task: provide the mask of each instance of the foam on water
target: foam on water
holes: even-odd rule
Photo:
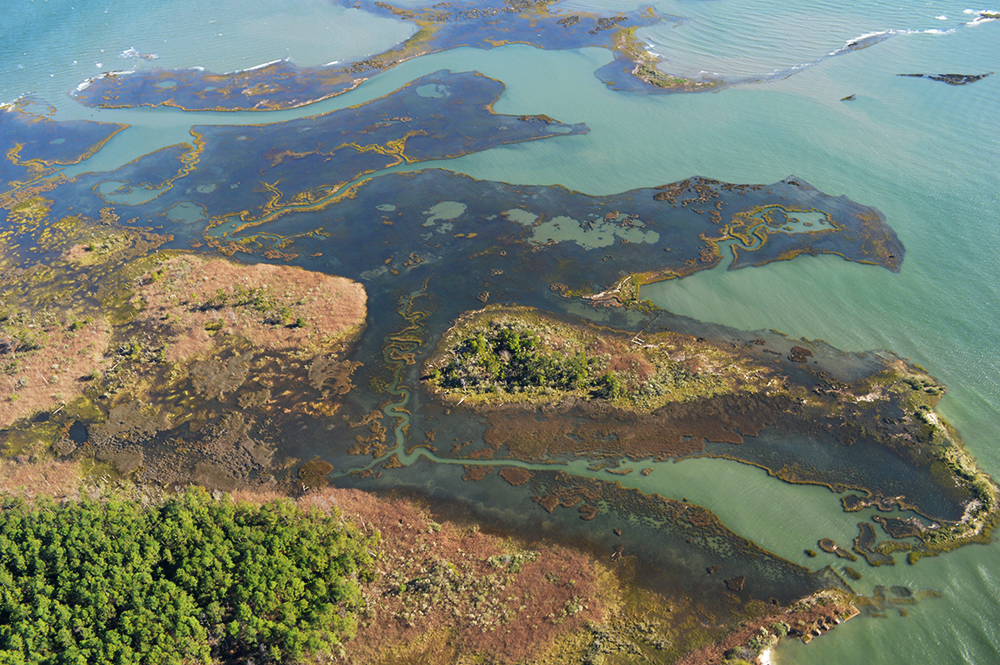
[[[263,63],[246,68],[242,69],[237,69],[234,73],[248,72],[265,68],[269,66],[288,61],[288,58],[282,58]]]

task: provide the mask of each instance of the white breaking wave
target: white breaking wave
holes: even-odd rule
[[[980,24],[997,20],[1000,16],[1000,12],[993,10],[981,10],[977,12],[972,10],[965,10],[964,13],[977,14],[979,15],[973,20],[965,24],[969,26],[975,26]]]
[[[119,57],[123,59],[133,58],[147,60],[155,60],[159,59],[159,56],[153,53],[147,53],[139,51],[133,47],[131,47],[119,53]]]
[[[264,63],[253,66],[248,68],[236,70],[230,73],[240,73],[252,71],[262,69],[272,65],[287,61],[289,59],[285,58],[283,59],[279,59]]]
[[[797,64],[789,67],[776,69],[762,76],[750,76],[729,82],[735,85],[742,83],[753,83],[789,77],[801,71],[817,65],[829,58],[842,55],[872,46],[894,36],[913,34],[926,34],[945,35],[955,32],[955,28],[946,30],[936,29],[923,30],[905,29],[891,29],[869,32],[848,41],[841,47],[829,52],[813,61]]]
[[[111,76],[124,76],[134,74],[136,70],[113,70],[115,71],[102,72],[101,74],[85,79],[84,81],[77,85],[72,94],[81,92],[90,86],[94,81]],[[100,66],[100,62],[96,64]]]
[[[11,109],[16,108],[20,100],[30,97],[32,93],[23,93],[18,96],[14,99],[9,102],[4,102],[0,103],[0,111],[6,112]]]
[[[828,56],[835,56],[853,50],[858,50],[875,44],[896,35],[903,34],[911,34],[920,31],[910,30],[903,30],[887,29],[889,30],[876,31],[863,34],[846,42],[844,46],[834,50],[826,54]]]

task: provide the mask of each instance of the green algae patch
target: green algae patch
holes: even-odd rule
[[[40,196],[14,204],[10,208],[8,220],[14,224],[36,226],[48,216],[50,208],[52,202]]]

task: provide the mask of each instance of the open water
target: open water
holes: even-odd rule
[[[300,65],[316,65],[374,54],[412,34],[409,25],[316,0],[99,0],[9,0],[0,34],[0,102],[31,92],[58,107],[57,118],[85,118],[132,124],[74,173],[112,168],[162,146],[190,140],[190,125],[259,123],[322,112],[367,101],[441,68],[478,71],[504,81],[508,89],[494,108],[499,113],[544,113],[566,122],[586,122],[592,131],[585,135],[501,147],[437,165],[481,178],[528,184],[559,184],[592,194],[606,194],[701,175],[735,183],[773,183],[793,173],[819,189],[881,209],[907,249],[900,274],[824,255],[727,273],[724,267],[644,289],[644,295],[676,313],[747,329],[774,328],[794,337],[821,338],[844,350],[889,349],[923,366],[950,388],[938,410],[958,429],[983,468],[1000,477],[1000,333],[998,329],[1000,233],[1000,74],[963,87],[896,74],[983,74],[997,68],[1000,21],[970,24],[982,7],[953,0],[771,3],[760,0],[661,0],[656,9],[686,20],[640,30],[639,36],[666,59],[669,73],[713,76],[748,82],[713,94],[644,96],[608,90],[592,73],[613,59],[606,50],[544,51],[520,44],[486,51],[459,49],[412,60],[335,99],[286,113],[188,113],[167,109],[100,111],[77,106],[66,94],[89,77],[111,69],[199,66],[226,72],[287,58]],[[943,596],[912,608],[907,617],[854,620],[807,646],[789,642],[775,656],[783,663],[1000,662],[1000,549],[995,545],[970,547],[911,566],[864,570],[856,589],[867,594],[878,584],[937,589]],[[656,469],[642,489],[685,496],[713,510],[734,531],[791,560],[808,564],[802,553],[815,524],[843,544],[853,536],[856,517],[842,514],[837,496],[821,488],[784,485],[754,468],[724,461],[695,460]],[[636,9],[635,3],[619,0],[584,0],[564,6],[604,11]],[[881,32],[884,39],[863,50],[839,52],[851,40]]]

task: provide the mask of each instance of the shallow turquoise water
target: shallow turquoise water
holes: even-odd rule
[[[234,70],[288,57],[305,66],[377,53],[410,34],[410,27],[313,0],[217,3],[209,13],[192,0],[86,3],[22,0],[13,3],[0,42],[0,101],[33,91],[58,106],[60,115],[134,124],[77,171],[109,169],[161,146],[188,140],[191,124],[265,122],[327,111],[373,99],[436,69],[477,70],[506,82],[507,90],[494,109],[502,113],[545,113],[566,122],[587,122],[590,134],[503,147],[435,164],[482,178],[530,184],[555,183],[596,195],[669,182],[697,174],[732,182],[771,183],[793,174],[826,191],[881,209],[908,249],[900,274],[824,256],[729,272],[723,268],[646,288],[643,294],[668,310],[747,329],[775,328],[793,337],[821,338],[844,350],[889,349],[922,365],[950,388],[939,409],[959,430],[985,470],[1000,475],[1000,368],[997,326],[1000,186],[1000,75],[960,87],[895,75],[902,73],[984,73],[995,68],[1000,21],[970,27],[967,6],[948,0],[906,5],[884,2],[766,3],[754,0],[660,2],[660,10],[690,20],[640,31],[672,73],[766,78],[775,72],[793,75],[707,94],[642,97],[609,91],[592,73],[612,59],[605,49],[553,52],[519,45],[486,51],[460,49],[409,61],[343,96],[296,111],[261,114],[184,113],[170,110],[97,111],[76,106],[65,94],[85,79],[108,69],[160,66]],[[778,661],[802,663],[1000,662],[996,629],[1000,622],[1000,551],[993,545],[972,547],[910,567],[862,570],[861,593],[883,583],[937,589],[944,596],[911,609],[909,616],[851,622],[808,646],[782,645]],[[641,488],[671,496],[678,492],[716,511],[729,527],[782,555],[805,564],[803,523],[819,524],[842,542],[852,537],[855,517],[841,514],[837,497],[824,489],[783,485],[752,468],[725,462],[698,460],[657,467]],[[899,33],[867,49],[826,58],[853,38],[888,30]],[[632,10],[635,3],[587,0],[571,7]],[[128,48],[160,56],[154,61],[118,57]],[[713,485],[701,481],[711,467]]]

